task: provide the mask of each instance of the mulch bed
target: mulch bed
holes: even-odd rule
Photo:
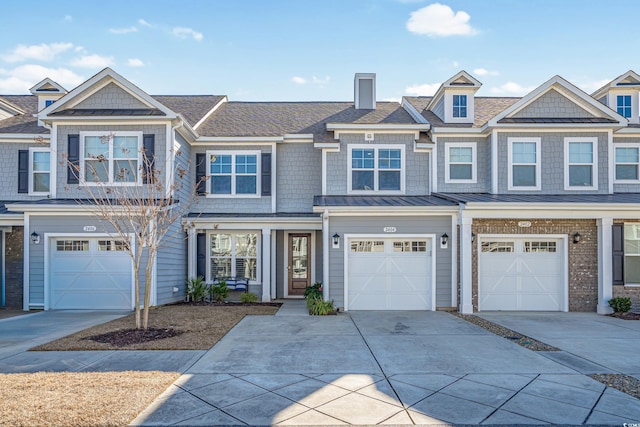
[[[632,376],[621,374],[591,374],[590,377],[606,385],[606,386],[611,387],[630,395],[636,398],[640,399],[640,380]]]
[[[262,306],[279,307],[283,304],[279,302],[266,302],[246,303],[231,301],[218,302],[214,301],[213,302],[205,301],[194,302],[193,300],[188,302],[178,302],[170,304],[167,304],[167,306],[224,306],[228,307],[239,306]]]
[[[512,330],[496,324],[480,317],[473,315],[467,315],[455,312],[452,312],[451,314],[485,329],[497,335],[507,339],[521,346],[533,351],[560,351],[560,349],[541,342]]]
[[[123,329],[97,335],[81,338],[84,340],[91,340],[96,342],[110,344],[119,347],[123,347],[135,344],[148,342],[177,336],[185,333],[183,331],[171,328],[150,328],[146,329]]]
[[[628,313],[612,313],[607,316],[614,317],[626,320],[640,320],[640,313],[626,312]]]

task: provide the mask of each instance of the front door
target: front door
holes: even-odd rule
[[[289,234],[288,241],[288,296],[300,296],[304,294],[305,288],[311,285],[311,233],[296,233],[294,234]]]

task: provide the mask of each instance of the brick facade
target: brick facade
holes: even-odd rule
[[[565,234],[569,236],[568,242],[569,274],[569,311],[580,311],[595,312],[597,307],[598,287],[597,225],[595,220],[567,220],[563,219],[531,220],[531,227],[518,227],[519,220],[487,219],[474,219],[472,226],[472,230],[475,235],[490,234],[558,234]],[[477,247],[473,244],[472,253],[473,272],[472,293],[474,311],[478,309],[478,258]],[[577,245],[573,243],[573,236],[576,232],[580,232],[581,240]]]
[[[5,234],[5,299],[5,306],[19,308],[23,307],[23,235],[23,227],[12,227],[12,232]]]
[[[631,299],[632,305],[631,311],[636,313],[640,313],[640,287],[618,286],[613,286],[613,297],[627,297]]]

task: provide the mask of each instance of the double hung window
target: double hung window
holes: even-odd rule
[[[353,193],[376,192],[404,192],[404,173],[403,169],[404,159],[404,146],[385,146],[373,147],[370,145],[350,145],[349,150],[349,192]]]
[[[565,138],[565,189],[570,190],[593,190],[597,189],[597,138],[585,137],[587,138]]]
[[[141,184],[142,178],[140,171],[142,132],[119,132],[115,133],[95,132],[81,133],[80,173],[82,181],[86,184],[130,185]]]
[[[51,175],[50,154],[50,150],[47,148],[31,148],[29,151],[29,194],[34,195],[46,195],[50,194],[50,179]]]
[[[626,118],[631,118],[632,114],[632,99],[631,95],[618,95],[616,105],[618,114],[619,114]]]
[[[450,183],[475,183],[477,180],[477,172],[476,143],[445,143],[445,161],[446,165],[445,174],[445,182]]]
[[[509,190],[541,190],[540,158],[541,152],[540,150],[541,138],[509,138],[508,143],[509,169],[508,184]]]
[[[453,95],[453,118],[467,118],[467,95]]]
[[[640,179],[640,144],[625,143],[623,144],[618,144],[615,148],[615,182],[632,182],[637,183]]]
[[[210,189],[209,194],[214,197],[229,197],[233,196],[244,197],[259,196],[259,167],[258,160],[260,156],[258,152],[208,152],[209,164],[209,173],[210,177],[209,182]]]

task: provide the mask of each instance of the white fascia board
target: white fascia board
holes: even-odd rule
[[[446,136],[452,137],[457,135],[466,136],[470,134],[484,135],[488,135],[488,130],[485,124],[485,127],[479,128],[469,128],[447,127],[435,127],[431,130],[433,134],[447,134]]]
[[[24,215],[22,214],[2,214],[4,215],[0,215],[0,226],[6,227],[7,226],[20,226],[24,224]]]
[[[283,142],[288,143],[306,143],[313,142],[314,136],[313,134],[285,134],[283,137]]]
[[[405,110],[417,123],[428,124],[430,123],[420,114],[420,112],[405,98],[407,97],[403,97],[401,103],[401,105]]]
[[[61,109],[67,104],[75,105],[100,90],[108,84],[112,82],[116,83],[126,91],[149,107],[158,109],[166,114],[167,118],[177,118],[176,113],[171,110],[153,98],[141,89],[110,68],[107,67],[65,95],[56,102],[42,110],[38,115],[39,120],[52,119],[47,116],[51,113]],[[100,83],[103,78],[104,82]]]
[[[219,108],[229,100],[225,94],[222,99],[207,112],[192,128],[197,129],[203,123]]]
[[[48,125],[55,123],[57,125],[117,125],[121,124],[132,125],[152,125],[157,124],[164,125],[172,123],[171,118],[164,117],[153,119],[142,119],[139,115],[138,117],[124,116],[104,116],[102,117],[96,116],[90,117],[79,117],[72,119],[66,118],[62,119],[54,118],[44,120],[42,121]]]
[[[373,131],[377,132],[386,130],[391,131],[428,131],[430,127],[429,123],[409,124],[363,124],[341,123],[327,123],[325,128],[329,131],[347,131],[351,130],[368,131]]]
[[[640,128],[625,127],[614,131],[614,137],[616,136],[627,137],[631,137],[640,136]]]
[[[302,218],[298,219],[294,218],[232,218],[228,217],[218,218],[185,218],[182,220],[183,226],[194,226],[200,230],[236,230],[240,229],[247,230],[258,230],[267,227],[273,230],[290,230],[294,229],[315,230],[322,230],[322,219],[319,215],[317,218]]]
[[[325,142],[325,143],[316,142],[315,144],[314,142],[314,148],[321,149],[325,149],[328,151],[339,152],[340,150],[340,144],[339,142],[333,143],[329,143]]]
[[[431,152],[433,148],[434,148],[436,144],[434,143],[419,143],[414,141],[413,151],[416,152]]]
[[[228,144],[230,143],[249,144],[258,144],[262,143],[271,144],[275,142],[283,142],[283,137],[232,137],[228,136],[222,137],[204,137],[200,136],[193,144],[194,145]]]
[[[51,79],[47,77],[42,80],[29,89],[30,92],[34,95],[36,95],[41,87],[47,84],[51,85],[57,89],[57,92],[47,91],[47,93],[57,94],[62,93],[67,93],[68,91],[63,87]]]
[[[511,204],[499,203],[488,203],[486,204],[474,202],[476,203],[467,203],[463,210],[465,216],[476,218],[494,218],[498,219],[517,218],[521,219],[552,218],[576,218],[589,219],[605,217],[626,218],[637,218],[637,213],[640,208],[640,204],[633,204],[629,203],[621,204],[603,204],[600,209],[597,204],[589,204],[583,203],[577,204],[543,203]]]
[[[0,134],[0,142],[34,142],[42,137],[43,140],[48,142],[50,138],[50,134]]]
[[[538,125],[527,123],[529,124],[503,124],[496,126],[487,126],[483,127],[483,131],[488,132],[495,129],[502,131],[519,132],[534,132],[538,133],[559,132],[603,132],[605,133],[611,131],[617,132],[620,127],[616,124],[612,124],[605,128],[602,123],[597,124],[571,124],[570,128],[567,123],[551,124],[542,124]]]
[[[62,213],[87,214],[96,215],[94,214],[100,212],[99,208],[93,205],[81,204],[79,201],[77,205],[46,205],[28,204],[18,202],[14,203],[9,203],[5,205],[10,211],[28,212],[30,214],[35,214],[40,213],[45,215],[49,214]],[[122,210],[124,209],[118,209],[118,206],[112,206],[109,208],[115,211]]]
[[[14,115],[21,114],[26,114],[26,111],[8,101],[1,98],[0,99],[0,108],[4,109],[5,110]]]
[[[633,71],[634,70],[629,70],[614,79],[591,94],[592,97],[597,99],[606,93],[609,89],[616,88],[621,88],[620,86],[616,86],[619,82],[629,77],[632,77],[640,82],[640,75]]]
[[[428,216],[441,215],[446,213],[453,214],[459,211],[458,205],[450,206],[413,206],[409,207],[405,206],[387,206],[389,207],[379,206],[314,206],[313,211],[319,213],[327,211],[333,216],[357,216],[361,217],[366,216]]]
[[[198,134],[190,124],[179,114],[179,116],[182,126],[180,126],[176,129],[178,133],[182,135],[187,141],[191,143],[198,138]],[[172,127],[179,126],[180,122],[176,123],[172,123]]]

